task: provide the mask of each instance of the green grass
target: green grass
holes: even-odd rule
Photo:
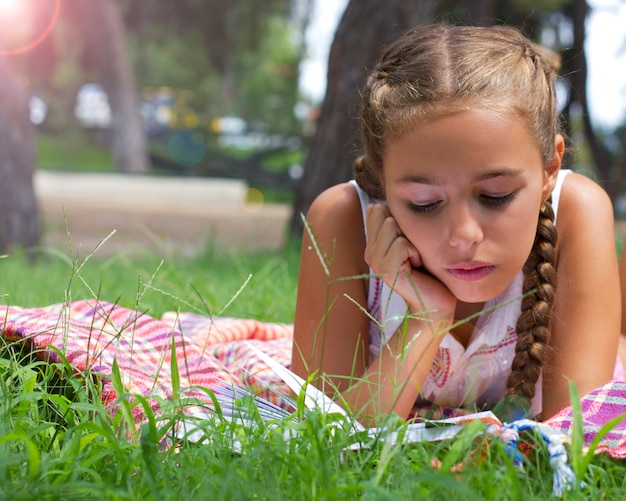
[[[78,130],[69,135],[57,136],[38,131],[36,145],[37,151],[36,162],[37,168],[44,170],[56,170],[86,172],[111,172],[115,169],[111,154],[106,148],[95,146],[91,140],[87,131]]]
[[[49,365],[16,344],[4,344],[0,361],[0,499],[166,499],[287,499],[291,500],[336,499],[394,500],[401,499],[441,499],[544,500],[552,497],[552,473],[545,448],[534,445],[522,471],[515,466],[498,439],[484,434],[481,425],[467,426],[453,441],[407,445],[390,445],[381,440],[365,440],[366,449],[350,452],[343,450],[354,441],[347,420],[298,408],[301,420],[287,419],[271,426],[259,421],[256,427],[245,427],[217,419],[198,423],[206,441],[196,444],[174,434],[184,402],[163,400],[159,415],[151,411],[144,399],[127,396],[112,373],[121,408],[144,407],[145,424],[137,430],[124,411],[113,414],[99,401],[98,379],[75,372],[66,360]],[[94,297],[147,311],[154,316],[176,309],[285,322],[293,321],[299,253],[295,245],[279,252],[235,254],[209,249],[194,259],[173,258],[164,262],[150,254],[118,256],[109,259],[72,257],[53,249],[40,249],[34,262],[18,252],[0,260],[0,287],[5,303],[23,306],[40,306],[66,300]],[[571,450],[587,487],[566,493],[564,499],[623,499],[626,486],[626,464],[602,456],[592,457],[588,466],[581,450]],[[239,450],[232,447],[234,437],[240,442]],[[434,459],[440,461],[441,468],[431,466]],[[390,421],[391,430],[403,425]],[[295,438],[286,441],[285,434],[290,432]]]
[[[213,315],[217,314],[268,321],[293,322],[299,252],[295,245],[290,245],[285,250],[250,253],[235,253],[209,248],[195,257],[163,259],[150,253],[121,254],[105,259],[98,258],[97,251],[91,258],[87,254],[73,258],[65,252],[52,248],[38,248],[32,253],[35,257],[34,263],[21,251],[0,260],[1,293],[5,295],[4,301],[9,304],[30,307],[58,303],[70,299],[98,298],[132,308],[138,303],[142,309],[157,317],[166,311],[181,310]],[[80,265],[80,271],[76,273],[75,268]]]

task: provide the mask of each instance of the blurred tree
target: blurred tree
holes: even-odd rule
[[[242,53],[237,64],[238,81],[236,102],[242,116],[261,123],[263,128],[267,128],[269,132],[276,134],[292,135],[297,134],[297,123],[293,111],[298,99],[298,67],[299,47],[292,43],[290,27],[279,17],[268,18],[267,36],[263,37],[254,50],[247,50]]]
[[[37,244],[40,236],[40,224],[33,182],[35,151],[34,127],[30,120],[27,91],[23,80],[15,70],[8,57],[0,54],[0,253],[6,252],[15,247],[31,248]]]
[[[106,92],[111,110],[112,122],[108,134],[110,147],[118,170],[129,173],[145,173],[148,169],[148,158],[136,87],[126,45],[126,31],[117,0],[99,0],[95,2],[85,2],[81,0],[24,1],[24,16],[28,16],[34,33],[40,33],[49,22],[56,8],[60,12],[50,36],[26,52],[15,57],[16,64],[26,77],[33,92],[41,93],[50,107],[45,127],[52,132],[66,134],[74,132],[79,127],[74,115],[77,92],[84,83],[99,82]]]
[[[35,89],[39,89],[51,108],[44,126],[50,131],[82,138],[83,133],[74,117],[74,107],[78,90],[85,83],[98,82],[105,88],[112,110],[113,128],[106,135],[119,169],[123,171],[142,172],[147,169],[144,125],[139,115],[139,91],[147,87],[170,87],[175,101],[183,100],[183,108],[193,112],[186,115],[190,120],[177,122],[187,127],[210,127],[212,118],[235,114],[269,134],[291,134],[299,128],[293,112],[298,99],[298,70],[299,46],[293,31],[300,27],[293,19],[292,0],[234,0],[227,2],[219,0],[109,0],[88,3],[83,0],[63,0],[59,21],[55,27],[52,38],[22,57],[21,68]],[[33,14],[41,25],[49,19],[53,2],[39,2]]]
[[[358,89],[362,86],[367,69],[373,66],[383,47],[412,26],[430,21],[434,13],[435,1],[388,0],[383,3],[373,0],[351,0],[348,5],[338,26],[329,54],[327,92],[321,107],[317,128],[310,144],[304,167],[304,174],[298,185],[290,227],[291,234],[297,237],[301,235],[303,227],[301,215],[306,213],[314,198],[326,188],[351,178],[353,161],[359,153],[360,141],[357,136],[357,107]]]
[[[65,0],[64,4],[65,14],[63,19],[67,27],[75,36],[74,40],[80,40],[81,67],[93,74],[107,94],[111,111],[110,144],[116,166],[120,172],[139,174],[146,173],[149,168],[146,139],[141,118],[139,100],[134,77],[129,58],[126,41],[126,30],[117,0],[99,0],[95,2],[85,2],[81,0]]]
[[[626,143],[624,143],[618,130],[614,136],[621,145],[621,153],[612,154],[605,138],[596,129],[592,124],[587,91],[587,81],[588,77],[587,60],[584,48],[586,31],[585,25],[589,12],[589,6],[585,0],[574,0],[570,6],[567,13],[571,17],[573,26],[573,43],[571,49],[567,51],[573,70],[570,75],[571,89],[566,107],[567,124],[571,130],[571,119],[572,109],[576,107],[580,108],[580,114],[585,141],[588,145],[598,183],[602,184],[614,202],[621,191],[626,174]]]
[[[228,115],[238,115],[250,122],[263,122],[273,132],[293,131],[293,108],[297,99],[297,74],[299,47],[294,38],[294,26],[292,2],[288,0],[234,0],[227,2],[216,0],[155,0],[139,2],[124,0],[124,16],[128,27],[137,79],[140,88],[158,86],[187,90],[193,106],[213,117]]]

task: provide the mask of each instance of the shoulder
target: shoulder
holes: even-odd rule
[[[350,263],[358,268],[357,272],[364,272],[365,233],[361,203],[355,187],[349,183],[342,183],[329,188],[323,192],[315,199],[306,216],[306,225],[303,236],[305,243],[314,239],[324,253],[335,258],[337,262],[346,266]]]
[[[328,188],[317,197],[312,204],[305,218],[308,223],[316,232],[333,233],[337,230],[352,229],[356,227],[363,233],[362,210],[358,194],[354,186],[349,183],[343,183]]]
[[[613,231],[613,208],[611,200],[605,190],[595,182],[586,176],[576,173],[572,173],[565,178],[561,192],[558,210],[557,225],[561,237],[567,238],[572,234],[582,235],[584,227],[593,232],[600,231]]]
[[[606,291],[614,292],[611,283],[617,271],[616,243],[614,229],[614,215],[612,203],[606,191],[592,180],[582,175],[574,173],[567,176],[562,187],[557,220],[559,268],[563,278],[567,277],[571,284],[577,284],[597,293],[598,288],[604,287]]]
[[[346,182],[331,187],[322,192],[314,201],[309,210],[307,217],[315,216],[319,214],[328,215],[334,212],[336,216],[349,215],[353,216],[356,212],[361,213],[360,201],[355,187],[350,182]]]

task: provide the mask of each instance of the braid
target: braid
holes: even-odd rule
[[[518,339],[512,364],[512,371],[507,381],[506,396],[518,396],[529,402],[535,394],[535,387],[542,367],[545,361],[550,334],[550,325],[551,314],[555,299],[556,283],[556,252],[557,234],[554,222],[554,215],[550,198],[542,207],[539,218],[536,236],[532,249],[524,268],[523,298],[516,328]]]

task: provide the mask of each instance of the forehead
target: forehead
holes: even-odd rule
[[[496,169],[501,168],[522,168],[523,166],[542,165],[540,148],[530,133],[525,120],[516,114],[495,112],[491,110],[471,109],[426,120],[419,121],[403,135],[388,139],[383,157],[383,170],[394,170],[399,176],[404,171],[418,168],[431,173],[447,166],[470,168]]]
[[[479,99],[465,98],[463,99],[453,99],[444,102],[422,103],[400,107],[388,111],[385,120],[386,124],[381,128],[384,132],[386,142],[412,133],[423,125],[431,123],[437,120],[467,115],[499,117],[505,120],[518,121],[527,128],[529,136],[536,137],[530,120],[523,108],[513,98],[507,101],[483,98]]]

